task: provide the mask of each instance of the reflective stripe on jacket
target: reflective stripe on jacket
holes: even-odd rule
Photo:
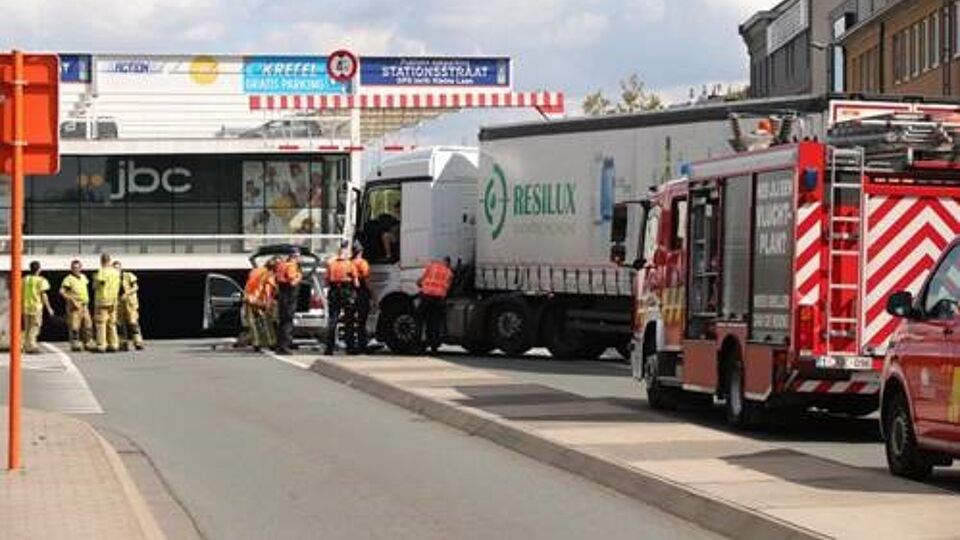
[[[422,278],[420,291],[422,295],[439,298],[446,298],[453,279],[453,271],[441,262],[432,262],[426,266]]]

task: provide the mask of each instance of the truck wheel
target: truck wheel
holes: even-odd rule
[[[469,341],[462,344],[463,348],[470,354],[476,356],[484,356],[489,354],[494,347],[489,342],[483,341]]]
[[[493,344],[509,356],[520,356],[527,352],[531,347],[529,335],[529,321],[524,309],[519,304],[506,303],[495,307],[489,320]]]
[[[577,358],[581,352],[584,336],[582,332],[567,329],[565,322],[565,311],[563,307],[558,306],[551,309],[546,316],[543,325],[544,341],[553,358],[566,360]]]
[[[579,356],[588,360],[597,360],[609,347],[605,344],[585,344],[579,352]]]
[[[725,380],[725,407],[727,423],[731,426],[738,429],[746,429],[754,422],[755,406],[745,398],[743,381],[744,377],[743,364],[739,357],[733,357],[727,361]]]
[[[419,351],[421,345],[418,333],[419,327],[415,312],[408,303],[396,302],[387,306],[382,314],[383,336],[384,342],[391,351],[398,354],[413,354]]]
[[[660,410],[673,410],[677,405],[678,389],[664,386],[658,379],[659,365],[658,355],[656,351],[651,351],[644,355],[644,381],[648,403],[652,408]]]
[[[889,406],[889,411],[884,417],[885,448],[889,471],[894,475],[917,480],[926,479],[932,472],[933,465],[930,460],[926,458],[918,447],[906,399],[901,392],[897,392]]]

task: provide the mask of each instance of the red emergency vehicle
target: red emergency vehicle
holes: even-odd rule
[[[635,302],[633,376],[644,381],[651,406],[673,406],[678,400],[717,397],[725,402],[729,423],[740,427],[750,423],[759,409],[796,410],[814,407],[852,415],[866,415],[878,407],[883,358],[898,321],[884,310],[890,293],[903,289],[916,292],[945,245],[960,232],[960,172],[949,161],[956,155],[957,107],[904,103],[845,103],[832,105],[827,140],[782,144],[692,164],[686,177],[664,184],[646,201]]]
[[[903,321],[891,342],[884,374],[881,421],[889,469],[893,474],[918,479],[928,476],[934,465],[950,465],[954,457],[960,457],[960,239],[957,239],[945,252],[916,296],[908,291],[899,291],[889,298],[886,311]],[[960,222],[960,215],[954,207],[949,219]]]

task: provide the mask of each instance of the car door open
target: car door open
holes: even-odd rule
[[[219,274],[212,273],[205,276],[203,330],[208,331],[218,331],[227,330],[237,332],[240,327],[240,319],[243,302],[243,290],[232,278]]]

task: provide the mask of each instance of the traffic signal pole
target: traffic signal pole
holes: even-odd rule
[[[12,94],[14,115],[14,136],[12,152],[13,171],[11,177],[11,260],[9,280],[10,298],[9,321],[9,354],[10,358],[9,377],[9,411],[8,469],[12,471],[20,468],[21,456],[21,416],[22,396],[21,392],[22,376],[21,367],[22,275],[21,277],[23,244],[24,164],[23,155],[25,142],[24,129],[24,91],[25,81],[23,52],[15,50]]]

